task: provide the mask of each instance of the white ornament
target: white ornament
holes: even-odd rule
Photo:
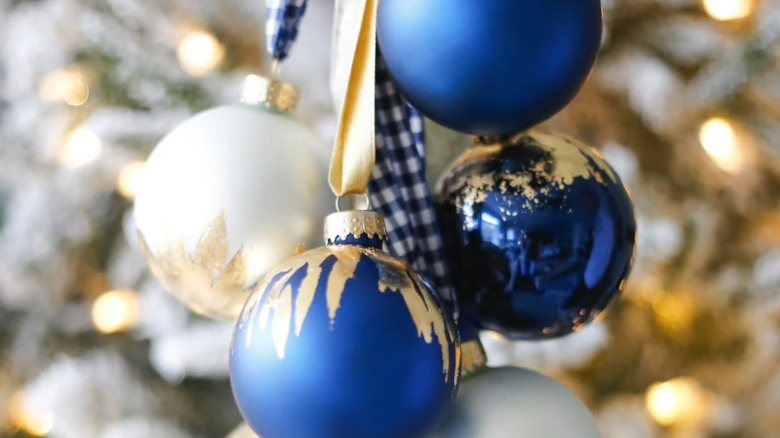
[[[487,368],[477,371],[463,380],[452,416],[437,438],[561,438],[566,437],[589,438],[602,438],[592,415],[582,401],[561,384],[551,378],[529,370],[508,367],[504,368]]]
[[[156,276],[170,292],[198,312],[213,317],[236,318],[251,286],[269,269],[294,253],[299,244],[310,247],[320,245],[322,221],[333,202],[326,178],[328,148],[309,129],[282,112],[257,105],[242,104],[215,108],[199,114],[180,125],[161,141],[148,160],[142,184],[137,193],[134,211],[142,247]]]
[[[242,423],[242,424],[232,431],[226,438],[258,438],[258,435],[254,433],[250,427],[246,423]]]

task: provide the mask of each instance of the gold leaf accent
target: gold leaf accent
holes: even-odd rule
[[[374,261],[379,269],[379,290],[384,292],[389,291],[400,293],[405,303],[418,332],[418,336],[424,339],[426,343],[432,343],[435,336],[441,348],[443,369],[445,376],[445,381],[449,381],[452,366],[449,355],[449,346],[457,341],[456,335],[452,327],[447,324],[442,310],[427,287],[417,273],[413,272],[406,264],[384,252],[372,249],[365,249],[366,255]],[[460,363],[460,349],[456,346],[455,382],[457,385]],[[397,271],[406,274],[398,276]]]
[[[276,305],[274,309],[274,316],[271,329],[275,347],[280,358],[283,359],[285,355],[286,344],[289,336],[292,313],[292,300],[293,290],[291,285],[287,282],[282,289],[281,295],[276,301]]]
[[[360,251],[355,247],[351,248],[347,247],[335,247],[331,249],[336,251],[338,259],[334,265],[328,279],[327,286],[327,304],[331,325],[335,322],[336,316],[347,281],[353,277],[361,255]]]
[[[308,262],[307,273],[300,286],[295,306],[295,332],[296,336],[300,336],[303,324],[309,311],[314,299],[317,287],[322,275],[322,265],[329,255],[325,254]]]
[[[354,277],[357,266],[363,256],[367,257],[378,267],[379,277],[377,286],[380,293],[400,293],[406,305],[419,337],[429,344],[434,342],[434,336],[441,347],[443,371],[447,382],[452,374],[458,383],[461,355],[454,328],[446,322],[443,312],[422,279],[403,262],[382,251],[371,248],[346,245],[317,248],[285,262],[278,270],[279,274],[266,276],[257,286],[249,301],[239,324],[248,324],[251,331],[255,322],[265,331],[269,327],[279,359],[285,358],[285,349],[290,335],[293,316],[293,301],[295,305],[294,314],[295,336],[299,336],[314,299],[324,271],[322,265],[333,256],[335,261],[328,275],[325,291],[328,313],[331,323],[335,323],[347,282]],[[303,269],[305,273],[299,287],[294,290],[291,283],[292,277]],[[455,343],[455,365],[451,362],[448,348]],[[247,335],[247,349],[251,346],[251,334]]]
[[[224,213],[221,213],[214,222],[209,225],[203,233],[199,242],[195,249],[195,263],[204,269],[215,277],[219,275],[223,268],[227,259],[227,248],[228,244],[227,237],[227,228]]]
[[[475,204],[485,201],[489,192],[497,188],[505,195],[511,189],[515,192],[521,192],[526,199],[525,204],[518,206],[528,210],[536,208],[541,204],[543,197],[549,194],[549,187],[535,188],[531,184],[534,180],[542,178],[549,181],[549,186],[561,189],[571,185],[577,178],[588,179],[592,178],[598,183],[605,184],[603,173],[614,183],[618,181],[616,173],[596,150],[580,142],[565,136],[536,133],[521,133],[505,141],[486,145],[482,144],[468,148],[444,174],[458,174],[462,169],[495,156],[505,148],[516,147],[520,148],[532,145],[538,145],[553,156],[554,168],[550,171],[545,167],[549,164],[542,160],[533,167],[522,172],[482,173],[472,173],[466,172],[456,180],[447,182],[447,186],[460,191],[455,200],[455,207],[461,211],[469,208]],[[516,216],[520,213],[516,208],[511,211],[501,212],[509,216]]]
[[[224,211],[206,228],[195,247],[194,256],[189,254],[182,237],[172,243],[160,245],[153,252],[141,231],[138,232],[139,246],[149,262],[150,270],[169,292],[190,306],[196,312],[209,316],[235,320],[249,291],[243,287],[247,280],[247,263],[243,248],[237,252],[228,263],[228,239]]]

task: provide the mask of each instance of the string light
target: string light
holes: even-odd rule
[[[754,9],[754,0],[703,0],[704,11],[711,17],[720,21],[726,21],[744,18],[750,15]]]
[[[140,313],[140,306],[138,297],[136,293],[132,291],[109,291],[99,297],[94,303],[92,309],[92,317],[93,323],[97,330],[103,333],[109,334],[128,330],[132,328],[138,321]]]
[[[701,126],[699,134],[700,142],[704,149],[718,166],[729,173],[736,174],[743,168],[744,160],[739,142],[735,131],[732,125],[728,120],[719,117],[715,117],[708,120]]]
[[[198,77],[204,76],[210,73],[219,66],[224,56],[224,48],[221,44],[212,34],[202,31],[192,31],[186,35],[181,41],[178,47],[177,54],[179,62],[182,67],[188,74]]]
[[[646,405],[649,412],[655,421],[662,425],[667,426],[696,423],[706,416],[707,401],[704,391],[696,381],[690,378],[680,377],[669,381],[652,385],[646,395]]]
[[[53,429],[55,417],[53,413],[49,412],[37,412],[31,409],[29,404],[23,392],[18,392],[13,395],[9,401],[8,410],[8,417],[13,427],[29,435],[39,437],[45,436]]]
[[[73,169],[86,165],[96,160],[102,154],[102,143],[99,137],[90,129],[86,125],[81,125],[68,134],[60,150],[59,160],[63,166]]]
[[[123,168],[119,175],[117,182],[117,190],[126,198],[131,200],[134,198],[138,188],[143,178],[145,169],[145,162],[140,161],[136,161],[130,163]]]
[[[87,102],[90,92],[89,87],[83,73],[79,67],[69,67],[61,70],[54,71],[46,75],[42,80],[39,86],[39,95],[42,100],[52,102],[64,102],[72,106],[80,106]]]

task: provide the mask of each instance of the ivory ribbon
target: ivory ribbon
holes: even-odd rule
[[[336,112],[340,114],[345,96],[351,68],[359,35],[361,22],[366,0],[336,0],[334,13],[332,43],[330,88]]]
[[[330,170],[330,184],[335,196],[356,195],[365,194],[375,162],[375,83],[376,61],[376,16],[378,0],[366,0],[364,8],[356,48],[340,118]]]

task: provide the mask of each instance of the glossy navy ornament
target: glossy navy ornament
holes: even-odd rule
[[[459,157],[438,183],[437,211],[454,276],[461,317],[480,328],[494,330],[512,339],[536,339],[566,335],[590,322],[604,310],[621,289],[629,272],[634,252],[636,227],[633,205],[623,184],[612,168],[592,148],[563,136],[530,133],[474,145]]]
[[[458,385],[460,369],[460,347],[453,321],[428,283],[406,264],[381,250],[385,234],[384,221],[378,213],[361,211],[332,214],[326,220],[326,246],[303,253],[279,266],[260,282],[244,307],[235,331],[230,362],[231,383],[241,413],[255,432],[264,438],[416,438],[425,436],[448,408]]]
[[[574,98],[586,80],[596,60],[602,33],[602,16],[600,0],[413,0],[383,0],[380,4],[378,18],[378,42],[390,72],[409,102],[429,118],[451,129],[477,135],[492,135],[518,132],[538,124],[558,112]]]
[[[443,427],[436,433],[435,438],[559,438],[566,437],[589,438],[601,438],[595,419],[581,400],[563,385],[551,378],[530,370],[510,367],[486,368],[486,359],[478,340],[463,343],[464,377],[455,405]]]

